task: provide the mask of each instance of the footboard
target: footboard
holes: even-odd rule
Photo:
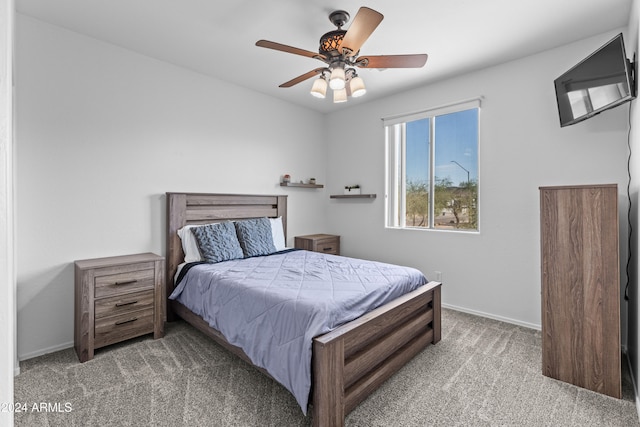
[[[313,339],[313,426],[344,426],[344,417],[387,379],[430,343],[437,343],[440,339],[441,327],[440,282],[429,282],[428,284],[324,335]]]

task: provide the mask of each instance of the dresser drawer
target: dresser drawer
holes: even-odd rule
[[[154,290],[147,290],[141,292],[131,293],[95,300],[95,315],[96,319],[126,313],[143,309],[153,308],[154,304]]]
[[[319,252],[331,254],[338,254],[339,250],[338,246],[338,242],[334,237],[329,239],[317,240],[314,251]]]
[[[154,331],[154,308],[149,308],[136,311],[127,312],[119,315],[97,319],[95,321],[95,347],[100,347],[118,342]]]
[[[99,272],[96,276],[94,282],[95,286],[94,297],[99,298],[113,296],[148,289],[153,289],[155,282],[155,274],[153,265],[147,266],[141,266],[142,268],[130,271],[112,274],[100,274],[106,272]]]

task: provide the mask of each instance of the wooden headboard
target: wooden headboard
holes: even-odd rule
[[[283,226],[286,242],[287,220],[287,195],[250,195],[228,194],[192,193],[183,193],[167,192],[166,197],[167,214],[166,265],[167,270],[166,283],[167,298],[174,289],[174,277],[178,267],[185,260],[180,239],[176,232],[187,224],[202,224],[253,218],[268,217],[273,218],[282,217]]]

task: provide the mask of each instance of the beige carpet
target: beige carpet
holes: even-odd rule
[[[185,323],[169,323],[165,338],[158,340],[145,337],[98,350],[93,360],[83,364],[78,363],[73,348],[22,362],[20,375],[15,378],[15,401],[25,403],[27,412],[15,414],[16,426],[309,426],[311,420],[304,416],[291,395],[282,387],[228,353]],[[541,376],[540,332],[444,309],[442,341],[426,349],[346,417],[346,426],[613,426],[627,427],[640,426],[625,360],[623,376],[624,399],[618,400]]]

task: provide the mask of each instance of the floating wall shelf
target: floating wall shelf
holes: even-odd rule
[[[314,184],[294,183],[286,183],[282,182],[281,181],[280,186],[287,187],[294,187],[313,188],[322,188],[325,187],[321,184]]]
[[[330,195],[330,198],[339,199],[358,199],[356,198],[365,199],[373,199],[377,197],[376,194],[360,194],[356,195]]]

